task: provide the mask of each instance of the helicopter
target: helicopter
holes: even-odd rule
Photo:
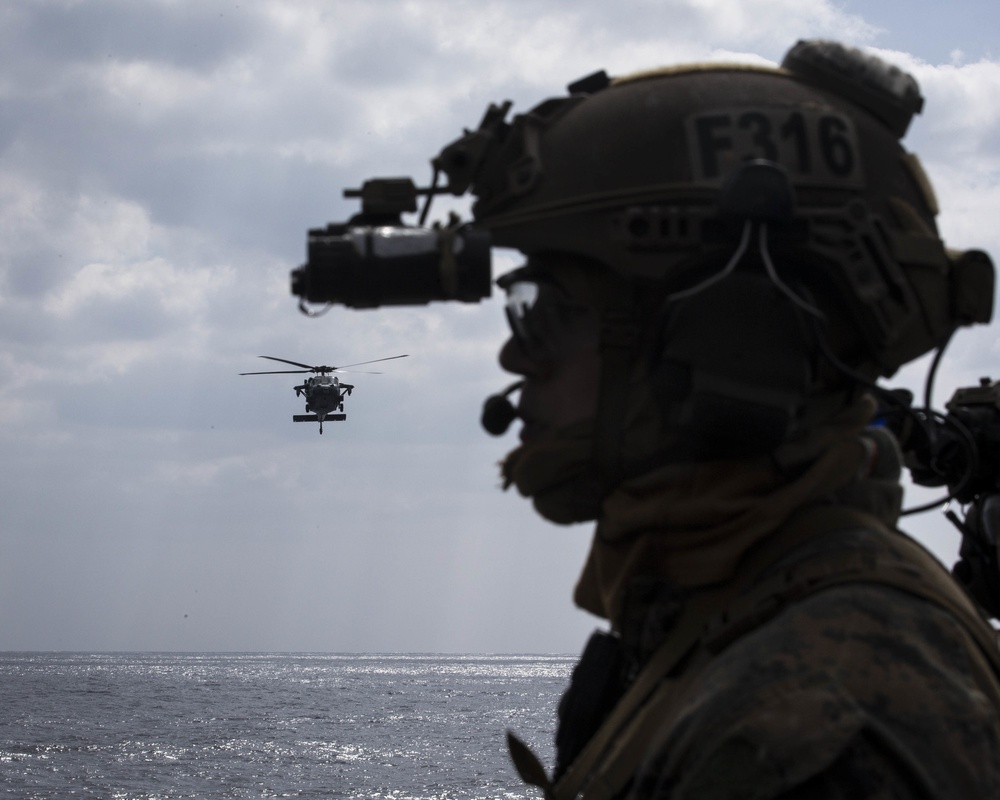
[[[349,368],[406,357],[406,354],[341,366],[313,366],[277,357],[265,356],[259,357],[300,367],[300,369],[239,373],[242,375],[314,373],[315,377],[306,378],[303,383],[294,387],[296,396],[306,398],[305,414],[296,414],[292,416],[293,422],[319,422],[319,434],[323,434],[323,421],[346,421],[343,402],[344,397],[350,395],[355,387],[351,384],[341,383],[339,379],[330,373],[343,371]],[[367,374],[381,374],[376,371]]]

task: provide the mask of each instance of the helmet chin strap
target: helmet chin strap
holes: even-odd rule
[[[594,432],[594,462],[606,491],[617,485],[623,477],[622,445],[630,379],[637,354],[640,338],[639,322],[636,317],[635,285],[617,273],[609,271],[607,275],[607,302],[602,313],[600,337],[600,384]]]

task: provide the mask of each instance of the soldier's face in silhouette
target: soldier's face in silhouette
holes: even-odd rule
[[[599,352],[599,315],[596,310],[573,299],[553,281],[543,278],[516,282],[508,287],[508,317],[513,332],[500,350],[499,361],[504,370],[525,378],[517,409],[523,424],[519,438],[526,443],[544,441],[556,431],[594,416],[597,403],[600,365]]]

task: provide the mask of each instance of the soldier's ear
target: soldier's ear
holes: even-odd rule
[[[813,371],[813,360],[810,355],[811,336],[794,306],[763,275],[736,273],[699,293],[664,305],[657,324],[656,347],[650,367],[650,379],[668,427],[690,441],[697,452],[718,457],[737,457],[768,452],[790,436],[799,418]]]

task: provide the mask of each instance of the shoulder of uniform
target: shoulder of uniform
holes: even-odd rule
[[[974,796],[1000,779],[1000,718],[982,682],[991,678],[970,668],[970,643],[947,613],[919,598],[876,584],[844,585],[802,600],[712,658],[688,689],[681,713],[650,740],[642,780],[676,783],[675,798],[744,798],[747,785],[760,789],[752,797],[773,798],[845,766],[838,764],[845,752],[896,770],[907,785],[920,785],[926,796]],[[955,732],[975,730],[975,742],[967,742]],[[953,786],[965,786],[969,792],[950,792]]]

